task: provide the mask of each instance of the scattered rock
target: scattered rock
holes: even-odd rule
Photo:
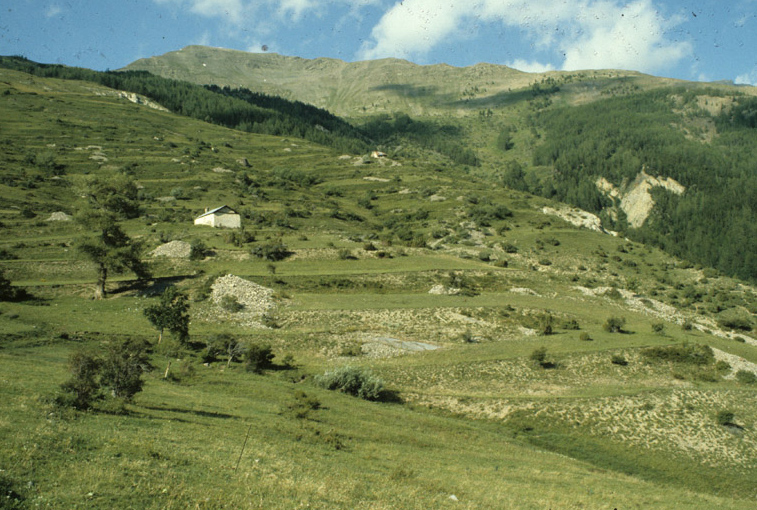
[[[232,173],[232,170],[221,167],[216,167],[211,170],[215,173]]]
[[[253,315],[260,316],[275,307],[275,303],[273,299],[274,290],[244,279],[230,274],[225,276],[217,278],[213,284],[211,298],[214,303],[219,304],[225,295],[230,295],[235,297],[238,302],[244,306],[243,310],[237,314],[241,317]]]
[[[252,167],[247,159],[248,158],[241,158],[236,160],[237,164],[238,164],[243,167]]]
[[[567,207],[556,209],[548,207],[544,207],[541,211],[545,214],[558,217],[570,223],[575,226],[580,227],[599,232],[605,232],[601,225],[601,221],[598,216],[583,210],[577,208]]]
[[[461,289],[454,287],[447,287],[443,285],[439,284],[432,287],[428,292],[429,294],[440,295],[456,295],[460,293]]]
[[[153,257],[157,257],[161,256],[171,258],[181,258],[186,259],[190,257],[191,247],[189,243],[181,241],[171,241],[171,242],[161,245],[149,254]]]
[[[757,374],[757,364],[750,362],[743,358],[720,350],[715,348],[712,348],[716,361],[726,361],[731,367],[731,371],[728,375],[724,376],[724,379],[736,379],[736,372],[743,370],[752,372]]]
[[[60,212],[55,212],[51,214],[49,218],[48,217],[46,221],[71,221],[72,217],[64,212],[58,211]]]

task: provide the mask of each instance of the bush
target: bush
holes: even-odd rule
[[[716,419],[717,423],[724,426],[729,425],[734,425],[735,415],[732,411],[728,410],[720,410],[716,415]]]
[[[101,372],[100,383],[110,389],[113,397],[126,401],[130,401],[136,393],[142,391],[143,383],[142,374],[152,368],[149,361],[147,353],[148,344],[145,340],[128,339],[124,341],[112,344],[108,349],[101,365]]]
[[[305,392],[299,390],[294,392],[294,401],[288,406],[288,410],[298,419],[305,419],[309,418],[310,412],[321,409],[321,402],[315,397],[308,396]]]
[[[99,374],[103,361],[93,354],[80,351],[76,351],[69,357],[69,366],[70,378],[61,385],[61,392],[55,399],[56,404],[62,407],[72,407],[78,410],[88,410],[93,406],[94,402],[102,398],[100,389]]]
[[[757,375],[753,372],[745,370],[740,370],[736,372],[735,376],[738,382],[744,384],[753,384],[757,383]]]
[[[321,386],[330,390],[336,390],[361,398],[368,400],[379,400],[384,389],[384,382],[367,369],[349,366],[344,366],[326,372],[322,375],[316,377],[316,382]]]
[[[152,368],[147,355],[148,344],[145,340],[126,339],[125,341],[115,342],[109,346],[103,357],[81,351],[74,352],[69,359],[70,379],[61,385],[61,392],[55,399],[56,404],[63,407],[72,407],[79,410],[90,410],[95,403],[103,398],[102,388],[109,388],[112,399],[109,404],[113,409],[122,408],[124,402],[129,401],[143,388],[142,374]]]
[[[665,361],[697,365],[706,365],[714,363],[714,354],[712,350],[708,345],[683,343],[679,345],[658,346],[646,348],[641,351],[642,355],[652,360]]]
[[[547,347],[541,347],[534,350],[530,355],[529,359],[533,361],[543,368],[552,368],[556,365],[552,362],[547,360]]]
[[[724,329],[748,331],[752,331],[752,324],[750,319],[745,316],[734,314],[729,314],[718,318],[718,325]]]
[[[588,332],[583,332],[579,335],[579,339],[582,341],[591,341],[593,340],[589,334]]]
[[[611,317],[606,320],[603,326],[604,330],[610,333],[622,333],[626,322],[626,319],[622,317]]]
[[[289,251],[286,246],[280,243],[271,243],[254,247],[250,252],[254,256],[272,262],[277,262],[283,260],[293,254]]]
[[[272,347],[268,344],[261,344],[253,343],[248,348],[245,354],[245,361],[247,366],[247,370],[258,374],[263,372],[263,370],[272,366],[272,361],[275,356],[272,352]]]
[[[628,365],[628,362],[624,356],[619,354],[613,354],[611,358],[611,363],[617,365],[621,366],[625,366]]]
[[[338,258],[341,260],[355,260],[358,258],[354,256],[350,250],[346,248],[343,248],[338,251]]]
[[[239,229],[228,232],[224,234],[224,241],[237,247],[241,247],[246,244],[251,243],[256,241],[255,234],[251,232],[248,232],[243,229]]]
[[[663,322],[656,322],[651,325],[653,333],[662,335],[664,332],[665,327]]]
[[[190,244],[190,253],[189,258],[194,261],[202,260],[207,256],[213,253],[206,245],[202,240],[192,240]]]
[[[244,305],[239,302],[236,296],[230,294],[226,294],[221,298],[219,302],[219,306],[224,310],[231,313],[235,313],[240,311],[244,309]]]

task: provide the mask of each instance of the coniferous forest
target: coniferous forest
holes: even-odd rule
[[[633,180],[643,168],[651,175],[671,177],[687,188],[682,196],[654,189],[653,196],[656,205],[651,215],[640,229],[630,229],[622,220],[609,226],[621,231],[634,240],[653,243],[678,256],[754,282],[757,277],[757,225],[754,208],[757,202],[757,132],[754,125],[757,114],[757,99],[746,96],[737,97],[733,108],[714,116],[698,106],[705,96],[716,102],[724,93],[713,90],[690,92],[683,89],[663,89],[626,97],[615,97],[584,106],[548,110],[541,113],[536,122],[545,133],[543,142],[534,152],[532,163],[553,168],[552,179],[529,190],[539,194],[556,198],[598,214],[610,201],[598,191],[595,182],[601,175],[618,186]],[[703,128],[698,132],[682,127],[692,119]]]

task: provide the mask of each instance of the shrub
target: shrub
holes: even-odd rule
[[[219,302],[219,306],[224,310],[231,313],[235,313],[241,311],[245,306],[239,302],[236,296],[230,294],[226,294],[221,298]]]
[[[590,333],[585,332],[583,332],[579,335],[579,339],[582,341],[591,341],[593,340],[589,334]]]
[[[723,316],[718,319],[718,325],[725,329],[748,331],[752,330],[751,320],[747,317],[744,316],[733,314]]]
[[[349,366],[343,366],[326,372],[322,375],[316,377],[316,382],[321,386],[330,390],[336,390],[361,398],[368,400],[379,400],[384,389],[384,382],[367,369]]]
[[[744,384],[753,384],[757,383],[757,375],[753,372],[745,370],[738,370],[735,375],[738,382]]]
[[[288,409],[297,419],[305,419],[309,418],[310,412],[321,409],[321,402],[315,397],[308,396],[305,392],[299,390],[294,392],[294,401],[288,405]]]
[[[567,319],[569,320],[565,320],[562,324],[562,328],[566,330],[580,330],[580,327],[578,322],[574,319]]]
[[[467,329],[462,333],[461,338],[464,343],[476,343],[476,339],[471,330]]]
[[[626,319],[622,317],[611,317],[606,320],[603,326],[604,330],[610,333],[622,333],[626,322]]]
[[[553,334],[553,324],[554,320],[551,314],[544,314],[539,317],[539,334],[545,336]]]
[[[201,260],[210,255],[212,252],[206,245],[202,240],[192,240],[190,244],[190,253],[189,258],[194,261]]]
[[[665,327],[663,322],[656,322],[651,325],[653,333],[657,334],[661,334],[660,335],[664,333],[664,329]]]
[[[547,360],[547,348],[543,346],[534,350],[528,358],[533,361],[537,364],[543,368],[552,368],[556,365],[552,362]]]
[[[283,260],[292,255],[292,252],[288,250],[286,246],[280,243],[271,243],[254,247],[250,252],[254,256],[271,262],[275,262]]]
[[[112,344],[108,349],[102,362],[100,384],[110,389],[113,397],[126,401],[130,401],[136,393],[142,391],[143,383],[142,374],[152,368],[148,358],[147,351],[148,343],[144,340],[129,339]]]
[[[354,256],[350,250],[346,248],[343,248],[338,251],[338,258],[341,260],[355,260],[358,258]]]
[[[613,354],[611,358],[611,363],[617,365],[621,366],[625,366],[628,365],[628,362],[624,356],[620,354]]]
[[[236,230],[230,231],[224,234],[224,241],[227,243],[237,247],[241,247],[246,244],[251,243],[256,241],[255,234],[247,231],[243,229]]]
[[[89,410],[97,399],[103,398],[100,389],[99,374],[103,361],[93,354],[80,351],[76,351],[69,358],[69,366],[70,378],[61,385],[61,392],[55,399],[56,404],[62,407],[72,407],[78,410]]]
[[[724,426],[729,425],[734,425],[735,414],[729,410],[720,410],[716,415],[716,419],[717,423]]]
[[[712,350],[708,345],[683,343],[678,345],[658,346],[646,348],[641,351],[642,355],[652,360],[667,361],[677,363],[681,363],[697,365],[706,365],[714,363],[714,354]]]
[[[247,370],[258,374],[263,372],[263,370],[272,366],[272,361],[275,356],[272,352],[272,347],[268,344],[262,344],[252,343],[248,348],[245,354],[245,361],[247,365]]]
[[[25,290],[17,287],[14,287],[11,282],[4,274],[3,270],[0,270],[0,301],[19,301],[28,297],[28,296]]]

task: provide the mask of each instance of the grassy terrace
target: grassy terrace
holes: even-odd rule
[[[753,287],[622,238],[580,229],[540,211],[549,201],[490,184],[463,167],[436,165],[412,158],[366,164],[306,141],[240,133],[133,105],[97,87],[0,71],[2,136],[10,141],[1,147],[0,268],[13,284],[34,298],[0,304],[0,491],[0,508],[332,508],[367,509],[459,508],[588,509],[624,508],[749,509],[756,503],[757,387],[736,378],[737,370],[757,370],[757,340],[752,332],[723,326],[732,313],[753,325],[757,294]],[[139,186],[140,217],[121,223],[129,237],[143,241],[153,278],[139,283],[130,271],[108,277],[108,299],[91,300],[96,270],[75,248],[86,232],[75,222],[46,221],[53,211],[78,212],[78,183],[84,175],[131,175]],[[109,408],[86,412],[58,408],[51,403],[69,375],[69,357],[77,351],[102,352],[126,338],[150,341],[150,363],[143,388],[120,414]],[[268,328],[254,308],[229,313],[206,295],[215,277],[232,274],[274,290]],[[190,297],[190,344],[182,346],[167,333],[161,345],[144,312],[170,284]],[[326,370],[347,365],[370,369],[389,389],[383,401],[371,402],[322,388],[316,381]],[[257,374],[223,355],[206,363],[204,345],[225,332],[246,345],[270,343],[274,366]],[[191,223],[196,214],[225,203],[243,212],[246,238]],[[202,242],[209,251],[197,260],[156,258],[147,253],[169,241]],[[701,364],[671,360],[650,347],[696,350],[701,345],[712,347],[714,356]],[[290,253],[282,260],[269,262],[252,254],[256,249],[282,243]],[[60,167],[57,176],[33,161],[48,150]],[[419,342],[437,349],[414,352],[397,347],[399,342]],[[605,330],[609,318],[624,318],[622,333]],[[718,412],[732,411],[734,423],[718,423]],[[303,395],[319,404],[302,411]]]

